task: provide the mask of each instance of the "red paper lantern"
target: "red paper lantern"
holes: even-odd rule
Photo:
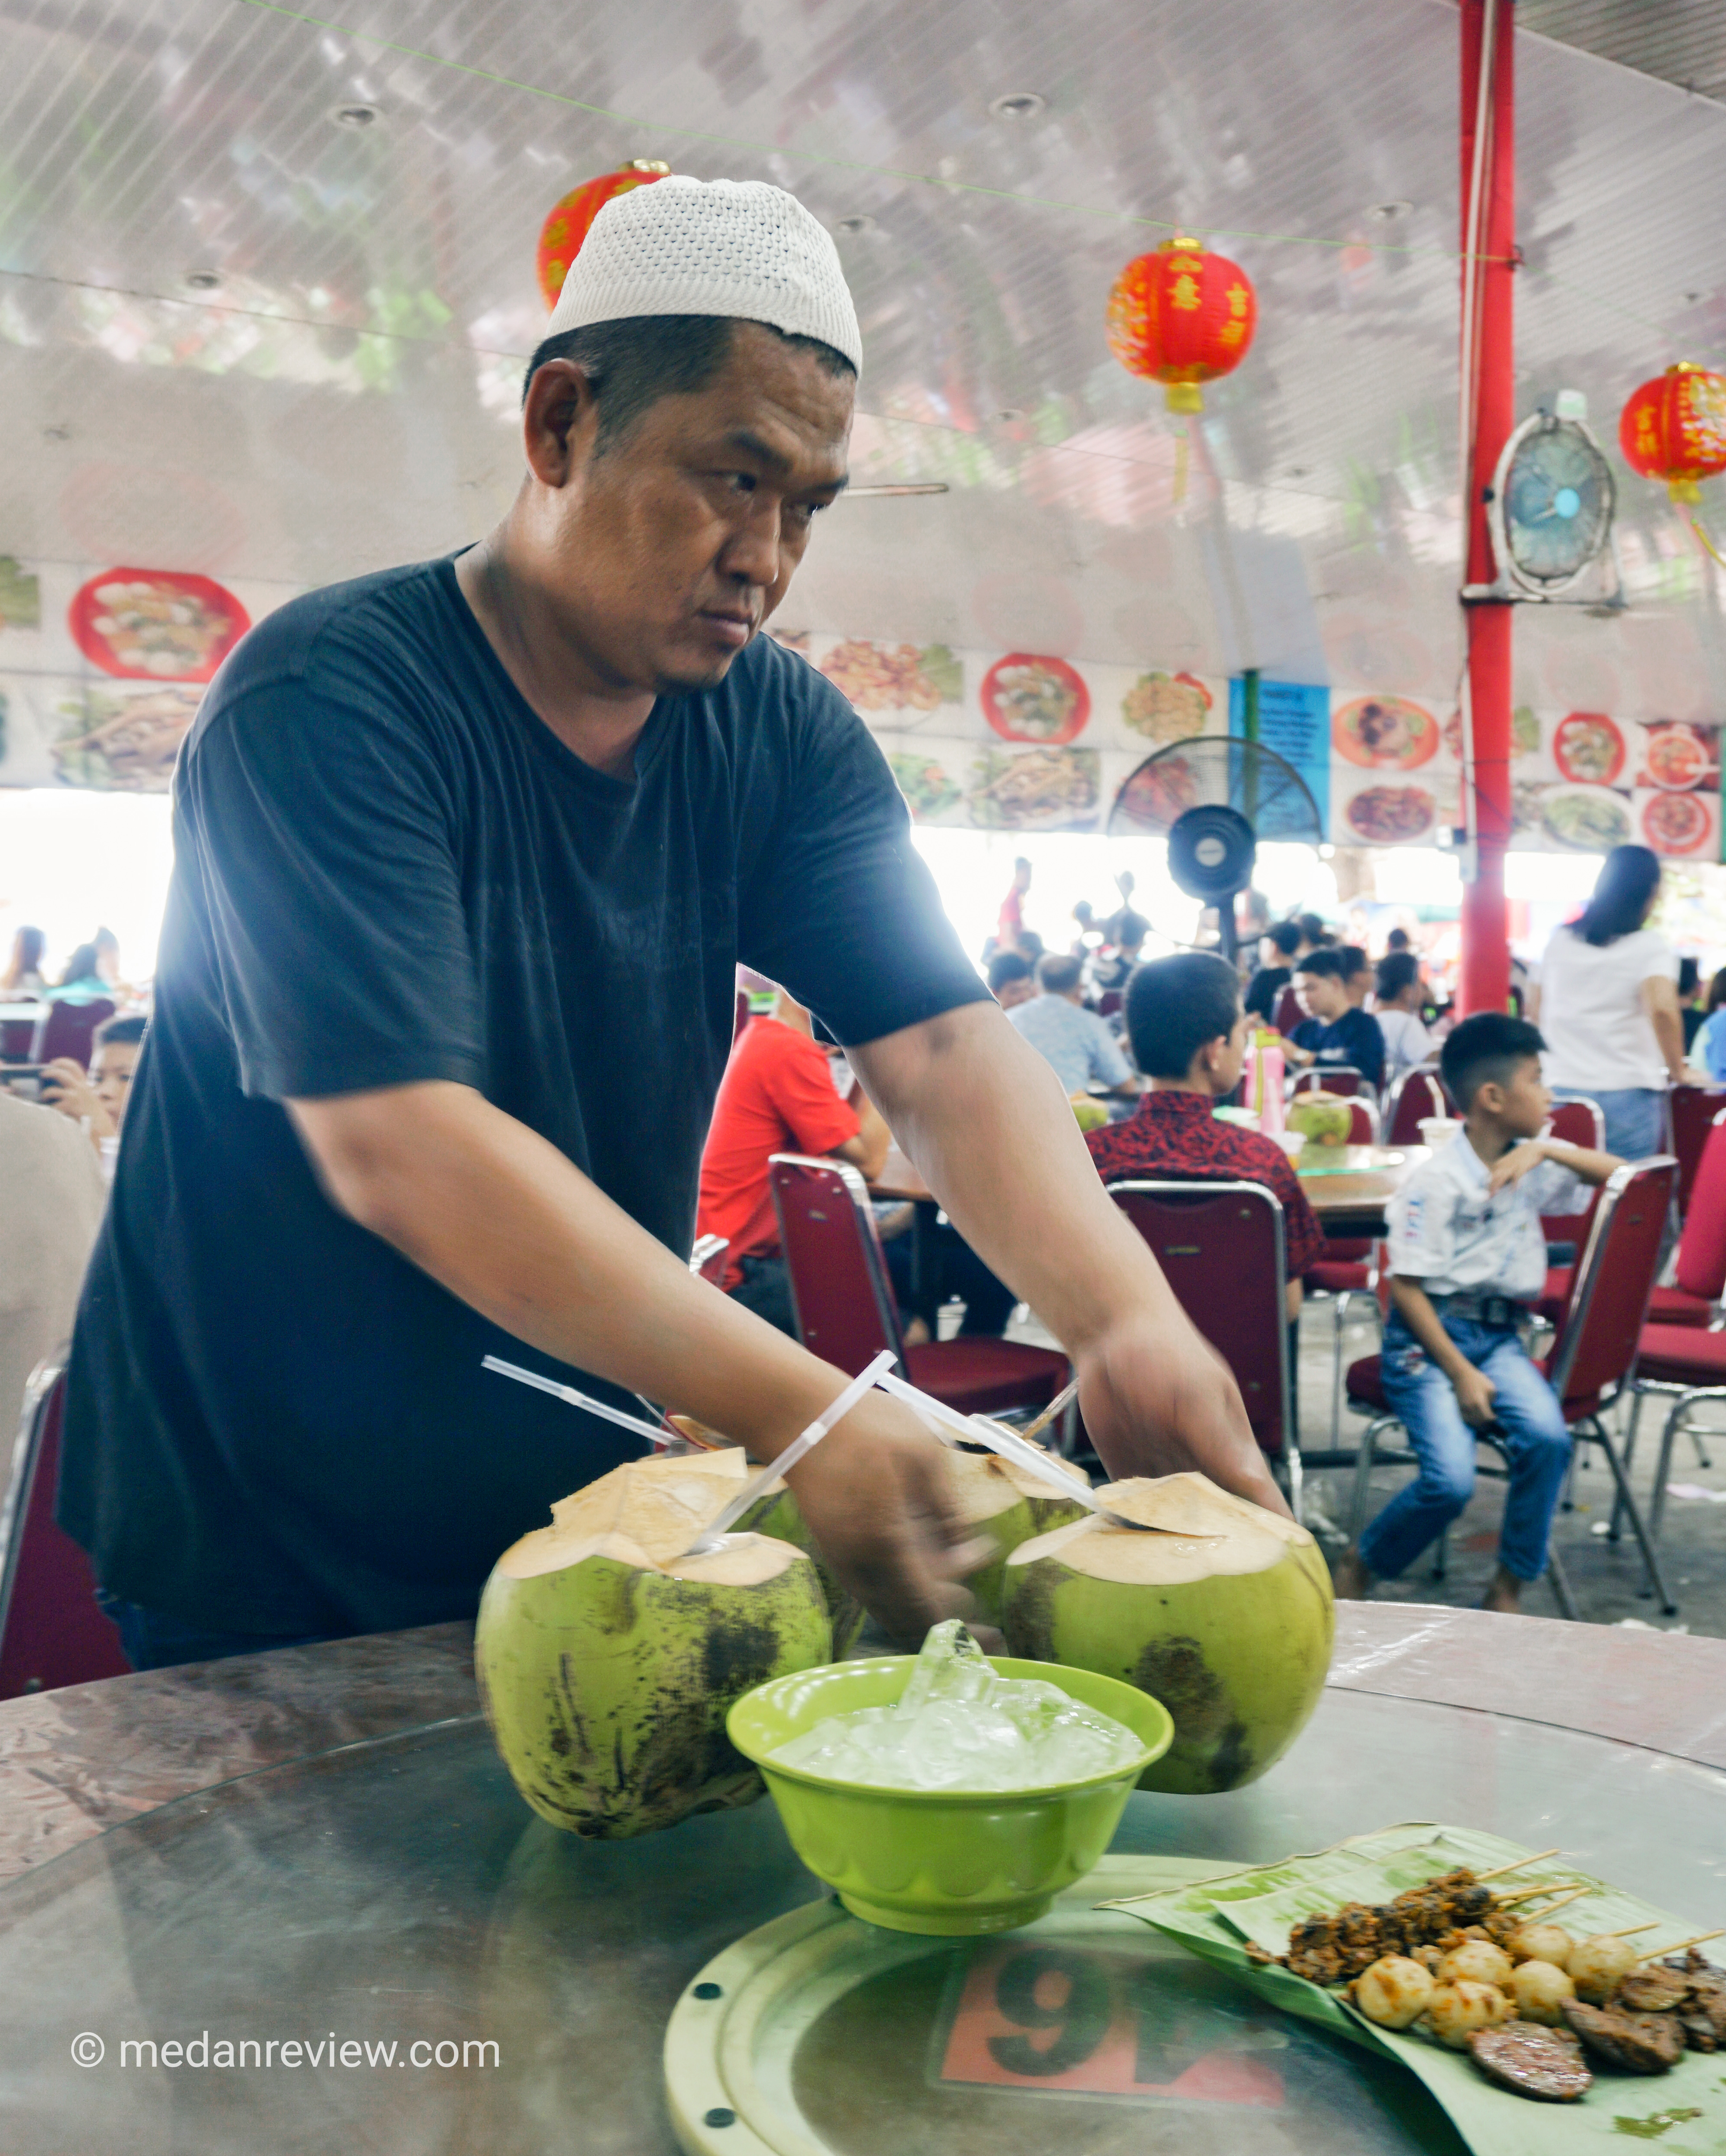
[[[537,257],[537,278],[547,309],[554,307],[568,270],[600,209],[614,198],[667,176],[670,167],[657,161],[635,158],[614,171],[587,182],[560,198],[546,218],[539,239]]]
[[[1165,383],[1168,409],[1189,413],[1203,409],[1199,384],[1227,374],[1238,366],[1251,342],[1256,320],[1256,296],[1251,281],[1235,264],[1181,234],[1128,264],[1112,287],[1107,310],[1107,336],[1112,352],[1128,371]]]
[[[1620,422],[1620,444],[1626,461],[1641,475],[1666,480],[1673,501],[1693,503],[1699,500],[1698,481],[1726,470],[1726,378],[1688,362],[1678,362],[1634,391],[1624,406]]]

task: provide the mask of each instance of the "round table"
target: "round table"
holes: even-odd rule
[[[120,2146],[142,2156],[337,2149],[670,2156],[660,2054],[666,2021],[702,1966],[736,1938],[819,1897],[765,1803],[629,1843],[583,1844],[534,1820],[513,1792],[475,1708],[460,1627],[82,1686],[0,1707],[0,1858],[15,1870],[37,1849],[64,1849],[0,1887],[0,2144],[13,2156]],[[1133,1797],[1114,1854],[1256,1861],[1405,1818],[1472,1824],[1549,1846],[1707,1927],[1726,1921],[1726,1885],[1705,1858],[1726,1823],[1726,1643],[1404,1606],[1348,1605],[1329,1690],[1296,1749],[1258,1784],[1222,1798]],[[1097,2156],[1180,2150],[1454,2150],[1436,2113],[1315,2035],[1281,2059],[1282,2112],[1272,2121],[1261,2100],[1203,2111],[1162,2093],[1056,2098],[1040,2092],[943,2089],[920,2050],[982,1943],[943,1946],[912,1986],[857,1989],[814,2023],[809,2061],[839,2149],[871,2155],[910,2127],[920,2151],[1028,2153],[1060,2137]],[[1241,2003],[1122,1917],[1105,1952],[1128,1955],[1191,2050],[1214,2019],[1238,2051]]]

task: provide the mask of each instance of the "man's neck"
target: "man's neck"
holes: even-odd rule
[[[1508,1130],[1497,1118],[1471,1114],[1464,1119],[1464,1132],[1472,1148],[1482,1163],[1490,1168],[1518,1141],[1516,1133]]]
[[[494,653],[528,705],[563,745],[583,762],[609,776],[628,778],[633,772],[635,747],[655,704],[654,694],[629,684],[609,680],[570,637],[568,626],[531,569],[529,555],[515,529],[516,511],[455,565],[458,585]]]
[[[1152,1076],[1148,1088],[1152,1093],[1166,1094],[1187,1093],[1213,1101],[1219,1096],[1207,1080],[1189,1073],[1187,1076],[1179,1079]]]

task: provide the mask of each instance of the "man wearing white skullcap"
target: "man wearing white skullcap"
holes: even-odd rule
[[[72,1353],[59,1505],[140,1666],[469,1615],[495,1558],[562,1496],[637,1450],[617,1428],[481,1369],[490,1352],[623,1404],[678,1408],[772,1458],[835,1399],[845,1375],[688,1271],[701,1147],[731,1041],[736,966],[754,967],[821,1018],[965,1237],[1068,1346],[1089,1430],[1115,1474],[1198,1466],[1241,1493],[1279,1506],[1231,1381],[1182,1317],[1146,1247],[1103,1194],[1060,1089],[989,998],[941,913],[883,756],[832,684],[763,634],[823,511],[841,493],[861,341],[832,241],[800,203],[773,187],[667,178],[614,198],[595,220],[527,374],[522,487],[498,528],[465,552],[306,594],[254,629],[209,690],[175,775],[176,862],[148,1041]],[[953,1576],[976,1561],[932,1443],[907,1409],[875,1392],[790,1476],[810,1523],[840,1573],[901,1639],[966,1604]],[[977,1407],[1052,1390],[1060,1366],[1004,1349]]]

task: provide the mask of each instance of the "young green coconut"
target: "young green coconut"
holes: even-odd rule
[[[1086,1515],[1078,1502],[1062,1500],[1046,1481],[1011,1461],[980,1448],[962,1447],[947,1452],[944,1462],[960,1512],[974,1534],[993,1540],[996,1553],[979,1571],[967,1575],[964,1581],[990,1623],[1000,1624],[1004,1564],[1009,1554],[1030,1539]],[[1050,1465],[1088,1487],[1088,1479],[1077,1466],[1049,1454]]]
[[[754,1685],[832,1660],[830,1624],[815,1566],[790,1543],[758,1533],[733,1531],[711,1554],[683,1554],[735,1495],[747,1471],[741,1452],[629,1462],[552,1507],[552,1525],[527,1534],[499,1559],[482,1596],[475,1645],[481,1697],[496,1744],[522,1797],[545,1820],[581,1835],[610,1840],[653,1832],[696,1812],[749,1803],[763,1791],[758,1772],[730,1745],[724,1726],[729,1707]]]
[[[1225,1492],[1197,1472],[1107,1485],[1099,1494],[1127,1517],[1173,1532],[1145,1535],[1091,1516],[1019,1545],[1004,1564],[1004,1627],[1010,1654],[1083,1668],[1120,1678],[1163,1702],[1176,1724],[1174,1746],[1142,1777],[1141,1787],[1187,1794],[1231,1789],[1260,1777],[1291,1744],[1316,1707],[1328,1667],[1335,1625],[1329,1573],[1311,1535],[1292,1522]]]

